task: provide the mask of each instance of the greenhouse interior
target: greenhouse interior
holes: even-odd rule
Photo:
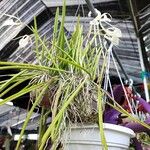
[[[0,150],[101,150],[150,150],[150,0],[0,0]]]

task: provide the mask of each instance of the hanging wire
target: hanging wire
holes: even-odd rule
[[[122,87],[126,98],[128,103],[128,105],[130,109],[132,115],[134,115],[134,113],[132,109],[132,107],[128,98],[127,93],[125,89],[125,87],[122,80],[120,73],[115,60],[112,52],[111,53],[112,60],[116,69],[118,76],[120,80],[121,84]]]
[[[102,45],[102,40],[104,40],[104,35],[101,35],[100,32],[101,31],[100,27],[101,23],[100,21],[95,19],[96,20],[91,21],[90,30],[91,31],[93,27],[93,29],[94,35],[98,35],[97,36],[94,41],[95,43],[96,50],[97,50],[97,46],[100,45],[102,47],[103,57],[104,59],[105,55],[107,60],[106,67],[106,71],[104,72],[106,72],[104,76],[105,76],[104,79],[104,90],[108,91],[106,90],[108,90],[108,84],[111,90],[112,97],[114,97],[112,87],[109,76],[110,63],[111,63],[110,57],[113,45],[112,42],[108,42],[111,44],[109,46],[108,43],[105,39],[104,43],[106,44]],[[107,100],[107,96],[104,96],[104,100],[106,101]],[[108,49],[107,47],[106,45],[108,45]],[[105,53],[104,51],[105,48]],[[99,43],[101,44],[98,44]]]
[[[85,17],[85,13],[83,4],[81,4],[82,14],[83,17]]]
[[[80,7],[80,5],[79,0],[78,0],[78,4],[79,3],[75,13],[74,17],[77,17]],[[76,20],[73,20],[70,24],[71,29],[74,25],[75,21]],[[71,33],[71,31],[69,31],[67,35],[68,38]]]
[[[112,43],[111,43],[108,49],[107,59],[106,70],[104,84],[104,90],[106,90],[107,92],[109,80],[109,76],[110,62],[110,57],[113,45]]]

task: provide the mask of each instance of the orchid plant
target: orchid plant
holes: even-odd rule
[[[43,150],[46,145],[47,141],[52,140],[52,149],[56,149],[59,143],[62,132],[67,128],[68,124],[77,123],[97,123],[98,121],[103,146],[104,144],[104,149],[107,149],[103,128],[103,122],[108,122],[118,124],[118,117],[121,113],[127,115],[132,120],[138,124],[142,129],[149,130],[150,128],[147,121],[143,122],[133,116],[122,107],[120,101],[123,94],[121,87],[115,89],[113,96],[107,90],[109,67],[108,69],[110,59],[111,49],[114,43],[118,44],[118,39],[121,35],[120,30],[112,26],[106,30],[101,23],[101,20],[107,24],[110,20],[107,14],[101,15],[100,13],[98,17],[91,22],[91,27],[86,37],[83,36],[83,30],[79,22],[79,20],[73,33],[68,38],[65,32],[64,26],[66,9],[64,0],[61,24],[59,22],[59,9],[57,9],[54,26],[53,36],[52,40],[48,42],[48,46],[46,40],[41,38],[38,32],[36,21],[36,18],[34,21],[34,27],[30,28],[35,36],[35,47],[34,51],[36,55],[37,64],[33,64],[12,62],[0,62],[0,70],[15,69],[20,69],[19,73],[9,75],[11,78],[0,82],[0,97],[3,98],[9,91],[13,90],[16,86],[25,81],[30,80],[29,84],[18,92],[0,101],[0,106],[15,99],[27,93],[30,93],[30,99],[32,102],[32,106],[23,125],[16,148],[18,150],[21,142],[22,137],[34,110],[38,106],[42,108],[41,117],[39,121],[39,130],[38,149]],[[19,42],[24,48],[23,44],[29,44],[30,38],[26,36]],[[148,110],[150,106],[142,99],[138,97],[138,101]],[[46,96],[48,96],[49,106],[48,108],[42,105],[42,103]],[[107,40],[103,40],[102,36],[111,41],[111,44],[107,48]],[[102,28],[105,32],[104,36],[99,29],[99,22]],[[47,119],[50,115],[52,122],[47,125]],[[102,84],[105,77],[105,88]],[[126,124],[130,129],[132,124]],[[108,116],[110,112],[112,117]],[[102,63],[100,67],[100,59]],[[109,104],[109,109],[106,108]],[[108,98],[111,102],[107,100]]]

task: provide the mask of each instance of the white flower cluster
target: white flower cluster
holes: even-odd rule
[[[110,41],[115,45],[119,45],[119,38],[122,37],[122,33],[120,29],[117,28],[110,24],[110,23],[112,20],[112,18],[110,14],[106,13],[101,14],[101,12],[96,9],[95,10],[97,14],[97,18],[96,16],[90,23],[90,25],[95,26],[99,25],[102,30],[103,30],[105,34],[104,33],[104,37]],[[89,17],[91,16],[91,12],[90,11],[88,15]],[[107,29],[103,24],[103,22],[106,26],[107,24]]]

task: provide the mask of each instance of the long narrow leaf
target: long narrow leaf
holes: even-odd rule
[[[26,71],[25,69],[24,71],[22,71],[19,73],[15,75],[9,80],[6,82],[1,86],[0,87],[0,92],[4,90],[6,87],[12,83],[14,79],[15,79]],[[0,95],[0,97],[1,97],[1,96]]]
[[[71,64],[76,67],[81,69],[87,73],[87,75],[88,73],[90,77],[90,72],[86,69],[84,68],[80,65],[66,59],[62,58],[58,56],[57,58],[64,62],[68,64],[68,63]]]
[[[46,83],[38,83],[40,84],[32,85],[31,87],[24,89],[23,89],[17,93],[12,95],[7,98],[3,99],[3,101],[0,101],[0,106],[6,103],[16,99],[21,96],[34,90],[44,85]]]
[[[59,69],[50,67],[37,65],[21,63],[7,62],[0,62],[0,65],[8,65],[10,66],[0,67],[0,70],[15,69],[22,69],[35,70],[33,71],[37,70],[42,71],[47,71],[47,72],[51,71],[66,72],[68,72],[62,69]]]
[[[102,103],[103,93],[102,95],[99,85],[98,87],[98,113],[99,123],[100,135],[102,143],[102,145],[104,149],[104,150],[108,150],[107,143],[106,145],[106,140],[103,127],[103,116]]]
[[[87,79],[86,77],[79,85],[76,89],[76,90],[72,92],[72,94],[68,99],[67,101],[66,99],[64,104],[56,116],[52,122],[43,136],[40,148],[39,149],[39,150],[43,150],[43,148],[46,142],[52,131],[52,130],[56,130],[54,129],[55,125],[59,119],[59,117],[60,119],[63,113],[64,115],[64,111],[65,112],[67,108],[71,103],[74,99],[75,97],[79,92],[85,83]]]
[[[17,81],[17,82],[13,84],[1,93],[0,96],[1,98],[3,96],[11,90],[16,87],[20,84],[28,80],[33,78],[34,77],[30,77],[20,80]]]
[[[48,88],[50,83],[51,83],[51,79],[50,82],[48,82],[45,86],[44,84],[43,90],[42,90],[37,98],[33,104],[32,108],[30,110],[27,115],[26,119],[24,123],[20,134],[19,139],[17,143],[16,150],[19,150],[19,148],[21,141],[23,135],[29,121],[32,115],[34,110],[37,106],[41,100],[43,96],[43,95]]]

